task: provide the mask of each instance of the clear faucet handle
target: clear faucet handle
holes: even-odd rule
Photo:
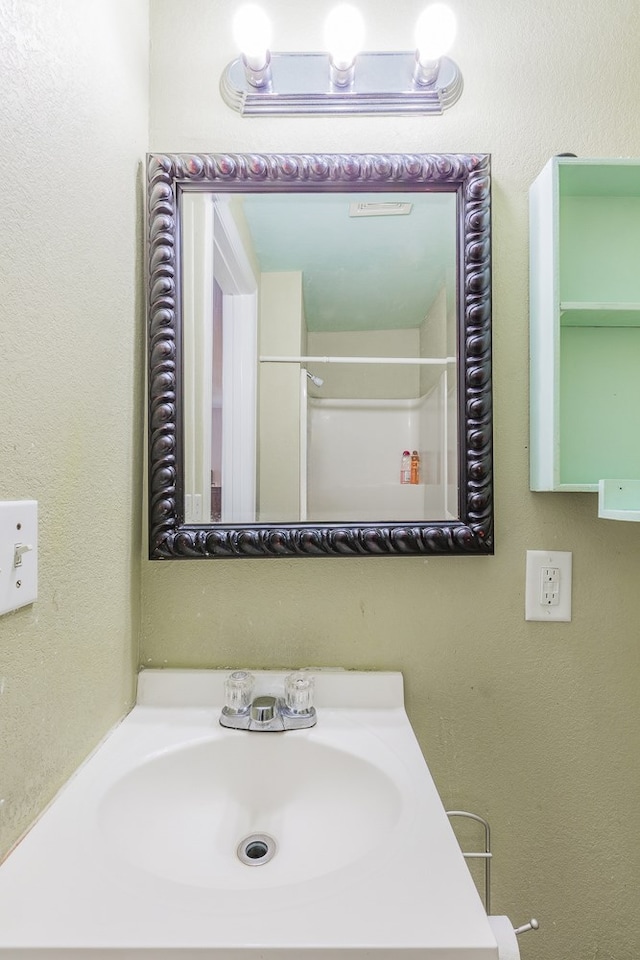
[[[313,708],[314,686],[314,676],[303,671],[298,671],[287,676],[284,681],[285,695],[285,702],[288,710],[295,713],[309,713]]]
[[[227,710],[234,712],[239,712],[246,711],[249,707],[252,701],[253,690],[255,685],[255,678],[249,671],[239,670],[231,673],[225,680],[224,688],[225,694],[225,705]]]

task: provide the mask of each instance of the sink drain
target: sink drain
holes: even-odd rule
[[[276,852],[277,846],[275,840],[267,834],[252,834],[241,841],[237,848],[237,857],[245,864],[251,866],[257,866],[262,865],[270,861]]]

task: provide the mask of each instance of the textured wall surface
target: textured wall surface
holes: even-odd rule
[[[595,495],[530,494],[528,487],[528,186],[551,155],[566,151],[595,156],[640,155],[640,113],[638,109],[640,8],[635,0],[569,2],[546,0],[530,5],[504,0],[456,0],[460,31],[454,54],[466,78],[462,100],[441,118],[242,119],[223,104],[216,87],[223,67],[235,54],[231,36],[232,0],[152,0],[151,149],[159,151],[481,151],[493,154],[494,292],[497,552],[494,558],[260,560],[143,564],[143,664],[199,666],[326,664],[404,670],[410,714],[446,805],[486,815],[494,828],[494,912],[508,912],[515,921],[538,915],[543,930],[522,940],[522,957],[540,960],[636,959],[640,930],[637,896],[640,879],[640,742],[639,531],[634,524],[597,521]],[[523,586],[526,548],[570,550],[574,553],[574,615],[571,624],[524,623]],[[271,0],[275,50],[319,49],[327,5]],[[408,48],[419,2],[366,0],[367,49]]]
[[[37,498],[40,515],[39,599],[35,604],[0,618],[0,856],[10,847],[82,759],[126,710],[132,699],[139,627],[142,394],[142,321],[140,165],[147,143],[148,65],[148,6],[146,0],[20,0],[0,0],[0,164],[2,171],[0,350],[0,499]]]

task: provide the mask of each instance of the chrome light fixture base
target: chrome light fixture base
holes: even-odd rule
[[[220,84],[221,95],[228,105],[243,116],[272,116],[441,114],[460,98],[463,88],[463,79],[457,64],[448,57],[440,57],[432,84],[415,83],[416,56],[414,51],[404,52],[372,52],[359,54],[355,63],[353,82],[344,88],[330,82],[330,56],[320,53],[270,53],[271,84],[261,89],[249,82],[242,57],[235,59],[224,70]]]

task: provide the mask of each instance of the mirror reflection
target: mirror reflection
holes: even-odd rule
[[[181,239],[184,504],[186,524],[361,522],[455,519],[458,515],[457,253],[458,195],[454,192],[223,193],[210,191],[182,194]]]

